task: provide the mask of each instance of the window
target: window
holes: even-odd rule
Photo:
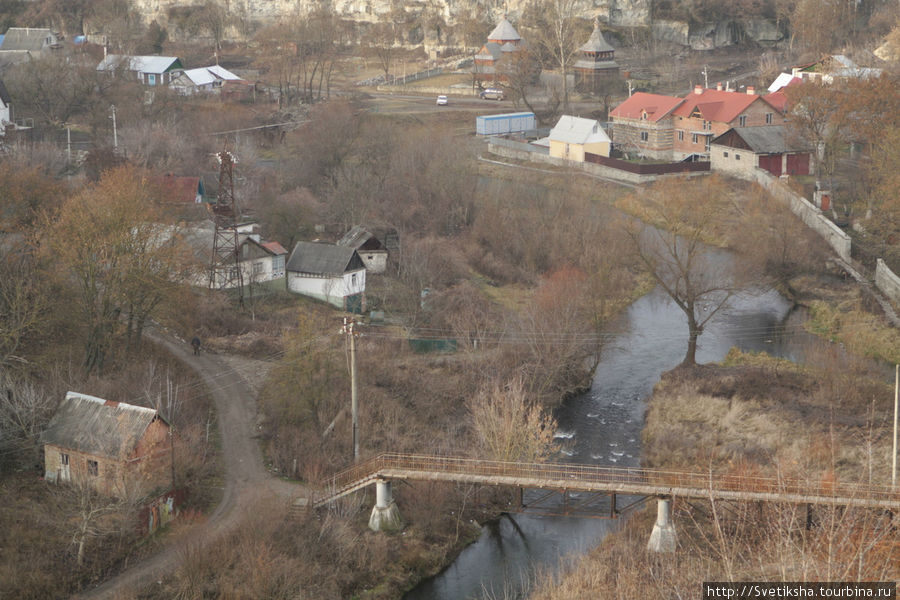
[[[356,286],[357,282],[357,273],[356,275],[355,273],[351,275],[351,284],[354,288]]]
[[[255,275],[260,275],[264,270],[264,266],[262,262],[254,262],[252,265],[252,274]]]
[[[644,142],[648,141],[648,136],[649,138],[648,132],[644,131],[640,134],[641,141],[645,141]]]
[[[684,139],[684,131],[682,130],[678,130],[677,133],[677,137],[678,141],[683,141]]]
[[[747,119],[747,115],[742,115],[740,116],[739,117],[739,126],[742,127],[746,126]]]
[[[728,151],[724,151],[723,155],[726,159],[729,155]]]
[[[773,113],[766,113],[765,118],[765,123],[768,124],[772,124],[774,119],[774,117]]]
[[[735,154],[735,160],[740,160],[740,158],[741,158],[739,154]]]
[[[709,121],[704,120],[703,123],[703,129],[707,131],[711,130],[711,122]]]
[[[70,465],[69,464],[69,455],[61,452],[60,457],[60,461],[61,465],[66,466]]]
[[[97,461],[91,460],[87,460],[87,471],[89,475],[93,476],[97,476],[99,472],[99,466]]]
[[[641,117],[642,120],[646,120],[648,119],[648,115],[646,111],[643,111]]]
[[[699,139],[698,134],[692,134],[692,142],[693,144],[697,144]]]

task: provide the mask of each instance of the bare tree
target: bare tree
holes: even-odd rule
[[[539,13],[546,20],[535,30],[538,34],[537,40],[545,52],[559,69],[562,78],[563,102],[563,107],[566,112],[569,108],[569,94],[568,77],[571,67],[575,62],[577,51],[583,32],[579,25],[577,17],[579,4],[579,0],[548,0],[540,5],[542,9]]]
[[[647,273],[685,314],[688,322],[688,345],[683,365],[696,365],[697,342],[705,326],[729,301],[739,291],[729,263],[716,248],[710,245],[722,220],[727,201],[725,190],[718,180],[705,179],[700,181],[685,180],[674,184],[670,181],[659,182],[634,204],[635,213],[639,220],[631,222],[626,227],[634,254]]]
[[[20,459],[23,465],[29,468],[40,463],[40,435],[51,416],[55,404],[50,395],[44,393],[29,381],[12,379],[7,372],[0,371],[0,454],[6,455],[10,453]]]
[[[478,446],[478,456],[501,461],[511,461],[532,462],[545,460],[555,453],[553,438],[557,427],[554,419],[542,410],[539,404],[528,399],[522,379],[518,377],[503,385],[496,382],[485,388],[467,403]]]

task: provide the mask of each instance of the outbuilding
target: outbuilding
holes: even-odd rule
[[[135,493],[136,487],[145,492],[166,483],[166,468],[170,463],[169,423],[154,409],[108,400],[69,391],[56,411],[43,435],[45,464],[45,480],[53,482],[71,482],[86,483],[103,494],[121,496]]]
[[[375,235],[361,226],[353,226],[337,243],[336,245],[350,247],[357,251],[364,264],[367,271],[373,273],[382,273],[386,270],[388,254],[387,248]]]
[[[744,127],[732,128],[710,142],[710,154],[711,170],[746,179],[752,179],[754,170],[759,167],[775,176],[788,175],[810,175],[811,153],[806,144],[790,135],[786,126],[780,125],[771,126]]]
[[[356,250],[352,247],[316,242],[298,242],[294,248],[286,265],[287,277],[287,290],[322,301],[349,312],[362,313],[365,309],[365,292],[366,274],[365,265]]]
[[[585,161],[585,155],[589,153],[609,157],[611,140],[597,120],[565,115],[559,118],[559,120],[548,136],[550,156],[581,162]]]

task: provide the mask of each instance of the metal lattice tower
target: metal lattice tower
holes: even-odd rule
[[[239,260],[239,236],[237,228],[237,221],[240,215],[234,194],[233,167],[236,161],[231,152],[225,149],[216,155],[219,165],[218,187],[216,204],[212,209],[215,227],[210,275],[210,289],[225,289],[238,288],[238,302],[243,306],[243,283]]]

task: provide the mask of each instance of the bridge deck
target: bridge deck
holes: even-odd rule
[[[702,473],[555,463],[524,463],[493,461],[452,457],[396,454],[390,453],[381,455],[337,474],[328,481],[327,494],[315,500],[315,506],[322,506],[374,482],[378,478],[429,481],[465,482],[476,484],[652,496],[673,496],[730,500],[842,505],[900,510],[900,492],[887,486],[840,483],[814,482],[792,479]]]

